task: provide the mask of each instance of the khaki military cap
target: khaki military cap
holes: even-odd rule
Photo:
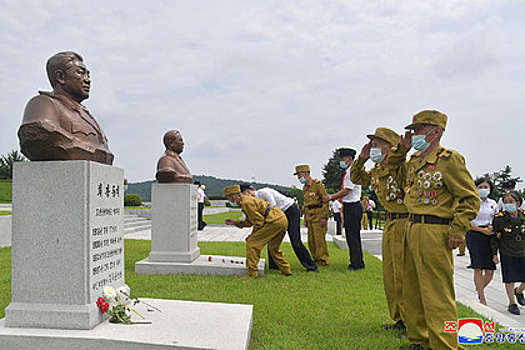
[[[298,165],[295,167],[295,171],[294,175],[296,175],[300,172],[310,172],[310,168],[309,165]]]
[[[374,134],[370,134],[366,136],[371,140],[377,138],[385,141],[392,145],[396,145],[399,143],[400,139],[400,135],[398,134],[394,131],[388,128],[384,127],[377,127]]]
[[[448,118],[446,115],[438,111],[432,110],[425,110],[413,115],[413,119],[411,124],[405,127],[405,129],[413,129],[415,125],[422,124],[429,124],[439,126],[444,129],[445,129]]]
[[[225,187],[223,190],[225,195],[227,196],[230,195],[241,193],[241,190],[239,185],[233,185],[231,186]]]

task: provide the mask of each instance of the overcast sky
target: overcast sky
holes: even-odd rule
[[[109,138],[116,165],[125,169],[125,176],[132,182],[154,179],[157,161],[164,151],[161,139],[166,130],[179,129],[187,145],[183,156],[192,173],[213,176],[300,186],[293,174],[295,164],[309,163],[314,177],[320,178],[322,167],[335,149],[344,146],[360,149],[367,140],[365,136],[379,126],[390,127],[399,132],[411,121],[411,116],[422,109],[438,109],[450,116],[442,144],[463,154],[473,176],[500,170],[506,165],[512,166],[514,175],[525,178],[523,151],[525,135],[525,1],[472,0],[394,1],[304,1],[198,1],[40,1],[0,0],[0,155],[19,148],[17,134],[25,103],[40,90],[50,90],[45,71],[45,61],[56,52],[70,50],[80,53],[91,71],[92,83],[91,96],[84,103],[99,122]]]

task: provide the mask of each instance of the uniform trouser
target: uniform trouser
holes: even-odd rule
[[[343,209],[344,223],[347,245],[348,243],[350,258],[350,264],[359,268],[364,268],[364,266],[360,232],[360,226],[363,212],[360,202],[350,203],[343,202]]]
[[[301,240],[300,227],[300,212],[296,204],[295,204],[290,207],[284,212],[286,216],[288,221],[288,225],[287,230],[290,240],[293,249],[297,257],[303,266],[308,270],[312,270],[312,271],[317,269],[317,265],[312,259],[310,254],[307,249],[304,245]],[[279,269],[271,256],[269,245],[268,248],[268,260],[270,269]]]
[[[368,228],[368,220],[367,213],[365,212],[362,213],[361,224],[361,229],[363,230],[367,230]]]
[[[329,255],[326,240],[327,225],[321,227],[320,220],[320,215],[309,215],[307,211],[306,217],[308,232],[308,245],[313,259],[318,265],[323,266],[329,265]]]
[[[407,218],[387,220],[383,229],[382,242],[383,272],[384,287],[387,303],[391,318],[396,322],[404,319],[401,308],[403,286],[404,260],[404,245],[405,227]]]
[[[457,315],[453,276],[454,268],[452,252],[448,247],[448,239],[449,225],[442,225],[414,223],[406,222],[405,241],[405,259],[404,268],[402,310],[409,340],[413,343],[418,344],[437,350],[463,348],[458,346],[457,333],[444,333],[444,326],[446,321],[457,321]]]
[[[341,219],[341,214],[340,212],[338,213],[334,213],[334,219],[336,223],[336,235],[341,235],[341,224],[342,226]]]
[[[270,223],[266,223],[259,229],[252,232],[246,243],[246,263],[248,271],[248,275],[251,277],[258,277],[258,264],[260,260],[260,253],[266,244],[268,244],[270,254],[280,270],[284,274],[291,274],[290,265],[286,260],[283,253],[279,248],[286,232],[287,224],[287,220],[284,215],[277,220]]]
[[[199,202],[198,205],[198,229],[201,230],[206,226],[206,224],[203,220],[204,203]]]
[[[373,211],[367,211],[366,214],[367,212],[367,217],[369,224],[369,229],[372,230],[373,228]]]

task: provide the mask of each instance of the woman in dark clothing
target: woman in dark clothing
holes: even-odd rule
[[[519,315],[520,311],[516,303],[516,298],[520,305],[525,305],[525,299],[523,293],[525,289],[525,212],[517,209],[521,206],[522,199],[519,193],[515,191],[510,191],[504,195],[503,200],[505,211],[496,215],[493,223],[495,235],[491,236],[491,245],[493,256],[493,260],[495,264],[500,263],[497,254],[499,249],[503,279],[509,300],[509,305],[508,309],[512,314]],[[522,283],[515,289],[515,282]]]

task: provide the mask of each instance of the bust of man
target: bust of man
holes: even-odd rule
[[[159,183],[192,183],[192,175],[180,155],[184,148],[184,144],[183,139],[179,131],[175,130],[172,130],[165,133],[163,140],[166,150],[163,156],[158,160],[156,178]]]
[[[48,59],[46,66],[47,74],[53,90],[52,92],[41,92],[27,103],[18,135],[20,142],[21,152],[29,159],[33,161],[72,160],[89,160],[112,165],[114,156],[109,150],[107,138],[98,123],[81,102],[89,97],[91,79],[89,71],[84,64],[81,56],[73,52],[60,52]]]

